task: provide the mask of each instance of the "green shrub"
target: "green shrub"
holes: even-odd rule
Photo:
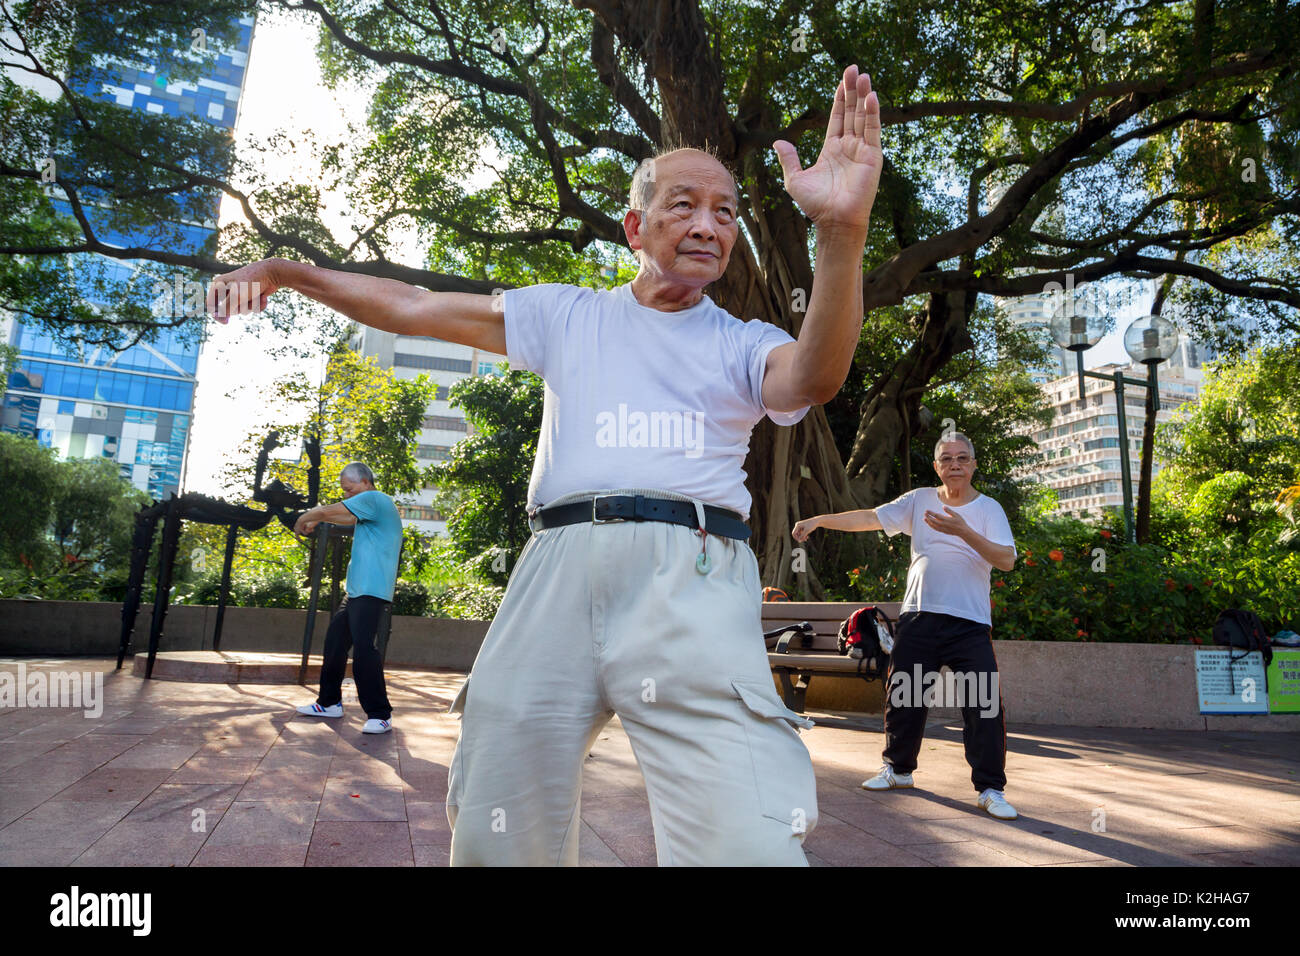
[[[417,582],[398,580],[395,586],[393,605],[393,615],[425,616],[430,603],[430,595],[428,589],[423,585]]]
[[[445,588],[433,596],[433,605],[442,614],[434,615],[461,619],[482,620],[490,620],[495,616],[504,594],[504,588],[491,585],[472,583],[463,583]]]
[[[1021,558],[1012,572],[992,572],[992,608],[995,636],[1007,639],[1156,643],[1180,642],[1211,643],[1214,619],[1225,608],[1242,607],[1257,612],[1270,632],[1300,623],[1300,553],[1282,551],[1264,532],[1243,543],[1207,534],[1178,536],[1192,546],[1177,551],[1159,544],[1127,544],[1119,527],[1099,527],[1069,518],[1045,521],[1017,543]]]
[[[236,577],[232,582],[232,590],[234,594],[233,604],[245,607],[287,608],[306,608],[306,596],[296,576],[286,572],[275,572],[271,574]]]

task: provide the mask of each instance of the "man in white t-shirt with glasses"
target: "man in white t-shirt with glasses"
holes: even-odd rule
[[[815,780],[808,751],[794,727],[812,724],[786,708],[776,694],[761,637],[761,589],[746,522],[750,504],[743,468],[752,429],[763,416],[789,426],[838,392],[850,368],[863,323],[862,258],[882,165],[879,105],[868,78],[851,65],[837,88],[817,164],[802,170],[793,144],[775,142],[789,195],[816,227],[816,274],[797,342],[774,324],[733,318],[703,294],[723,274],[738,238],[738,187],[728,170],[710,154],[689,148],[663,152],[637,169],[623,226],[641,267],[632,283],[606,292],[557,284],[515,289],[498,296],[429,292],[403,283],[271,259],[217,278],[209,290],[208,311],[220,315],[257,311],[278,288],[292,288],[370,326],[406,335],[433,336],[506,356],[513,366],[539,373],[546,385],[539,443],[527,500],[533,530],[471,672],[451,708],[464,716],[447,786],[452,865],[553,865],[579,862],[581,768],[600,730],[616,713],[628,735],[645,780],[660,864],[807,865],[801,843],[817,819]]]
[[[1001,505],[970,486],[976,465],[974,444],[962,433],[944,434],[936,445],[934,466],[942,487],[917,488],[879,507],[799,520],[792,533],[801,542],[816,528],[847,531],[885,531],[890,537],[901,532],[911,536],[911,562],[886,684],[884,764],[878,774],[861,785],[871,791],[911,788],[930,703],[962,707],[964,745],[979,806],[998,819],[1016,819],[1017,813],[1004,798],[1006,746],[1005,721],[992,642],[990,604],[990,569],[1012,570],[1017,556],[1011,529]],[[950,668],[950,678],[941,678],[940,667]]]

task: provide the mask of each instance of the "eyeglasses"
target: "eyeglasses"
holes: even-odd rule
[[[948,465],[955,462],[964,465],[972,461],[971,455],[961,454],[956,456],[944,455],[938,459],[939,463],[943,465]]]

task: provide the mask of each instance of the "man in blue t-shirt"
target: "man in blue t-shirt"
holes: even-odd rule
[[[343,469],[339,480],[345,496],[342,502],[317,507],[304,513],[295,524],[295,533],[310,534],[321,522],[355,526],[352,550],[346,578],[346,597],[330,623],[324,646],[319,697],[315,703],[298,707],[300,713],[311,716],[342,717],[341,686],[350,649],[353,654],[353,670],[359,700],[368,717],[363,733],[385,733],[391,731],[391,708],[386,693],[382,662],[375,640],[384,606],[392,601],[402,542],[402,525],[393,499],[375,489],[373,471],[363,463],[352,462]]]

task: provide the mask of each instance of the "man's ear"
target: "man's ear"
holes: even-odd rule
[[[644,226],[644,211],[628,210],[623,219],[623,225],[630,249],[634,251],[640,251],[643,246],[641,236]]]

